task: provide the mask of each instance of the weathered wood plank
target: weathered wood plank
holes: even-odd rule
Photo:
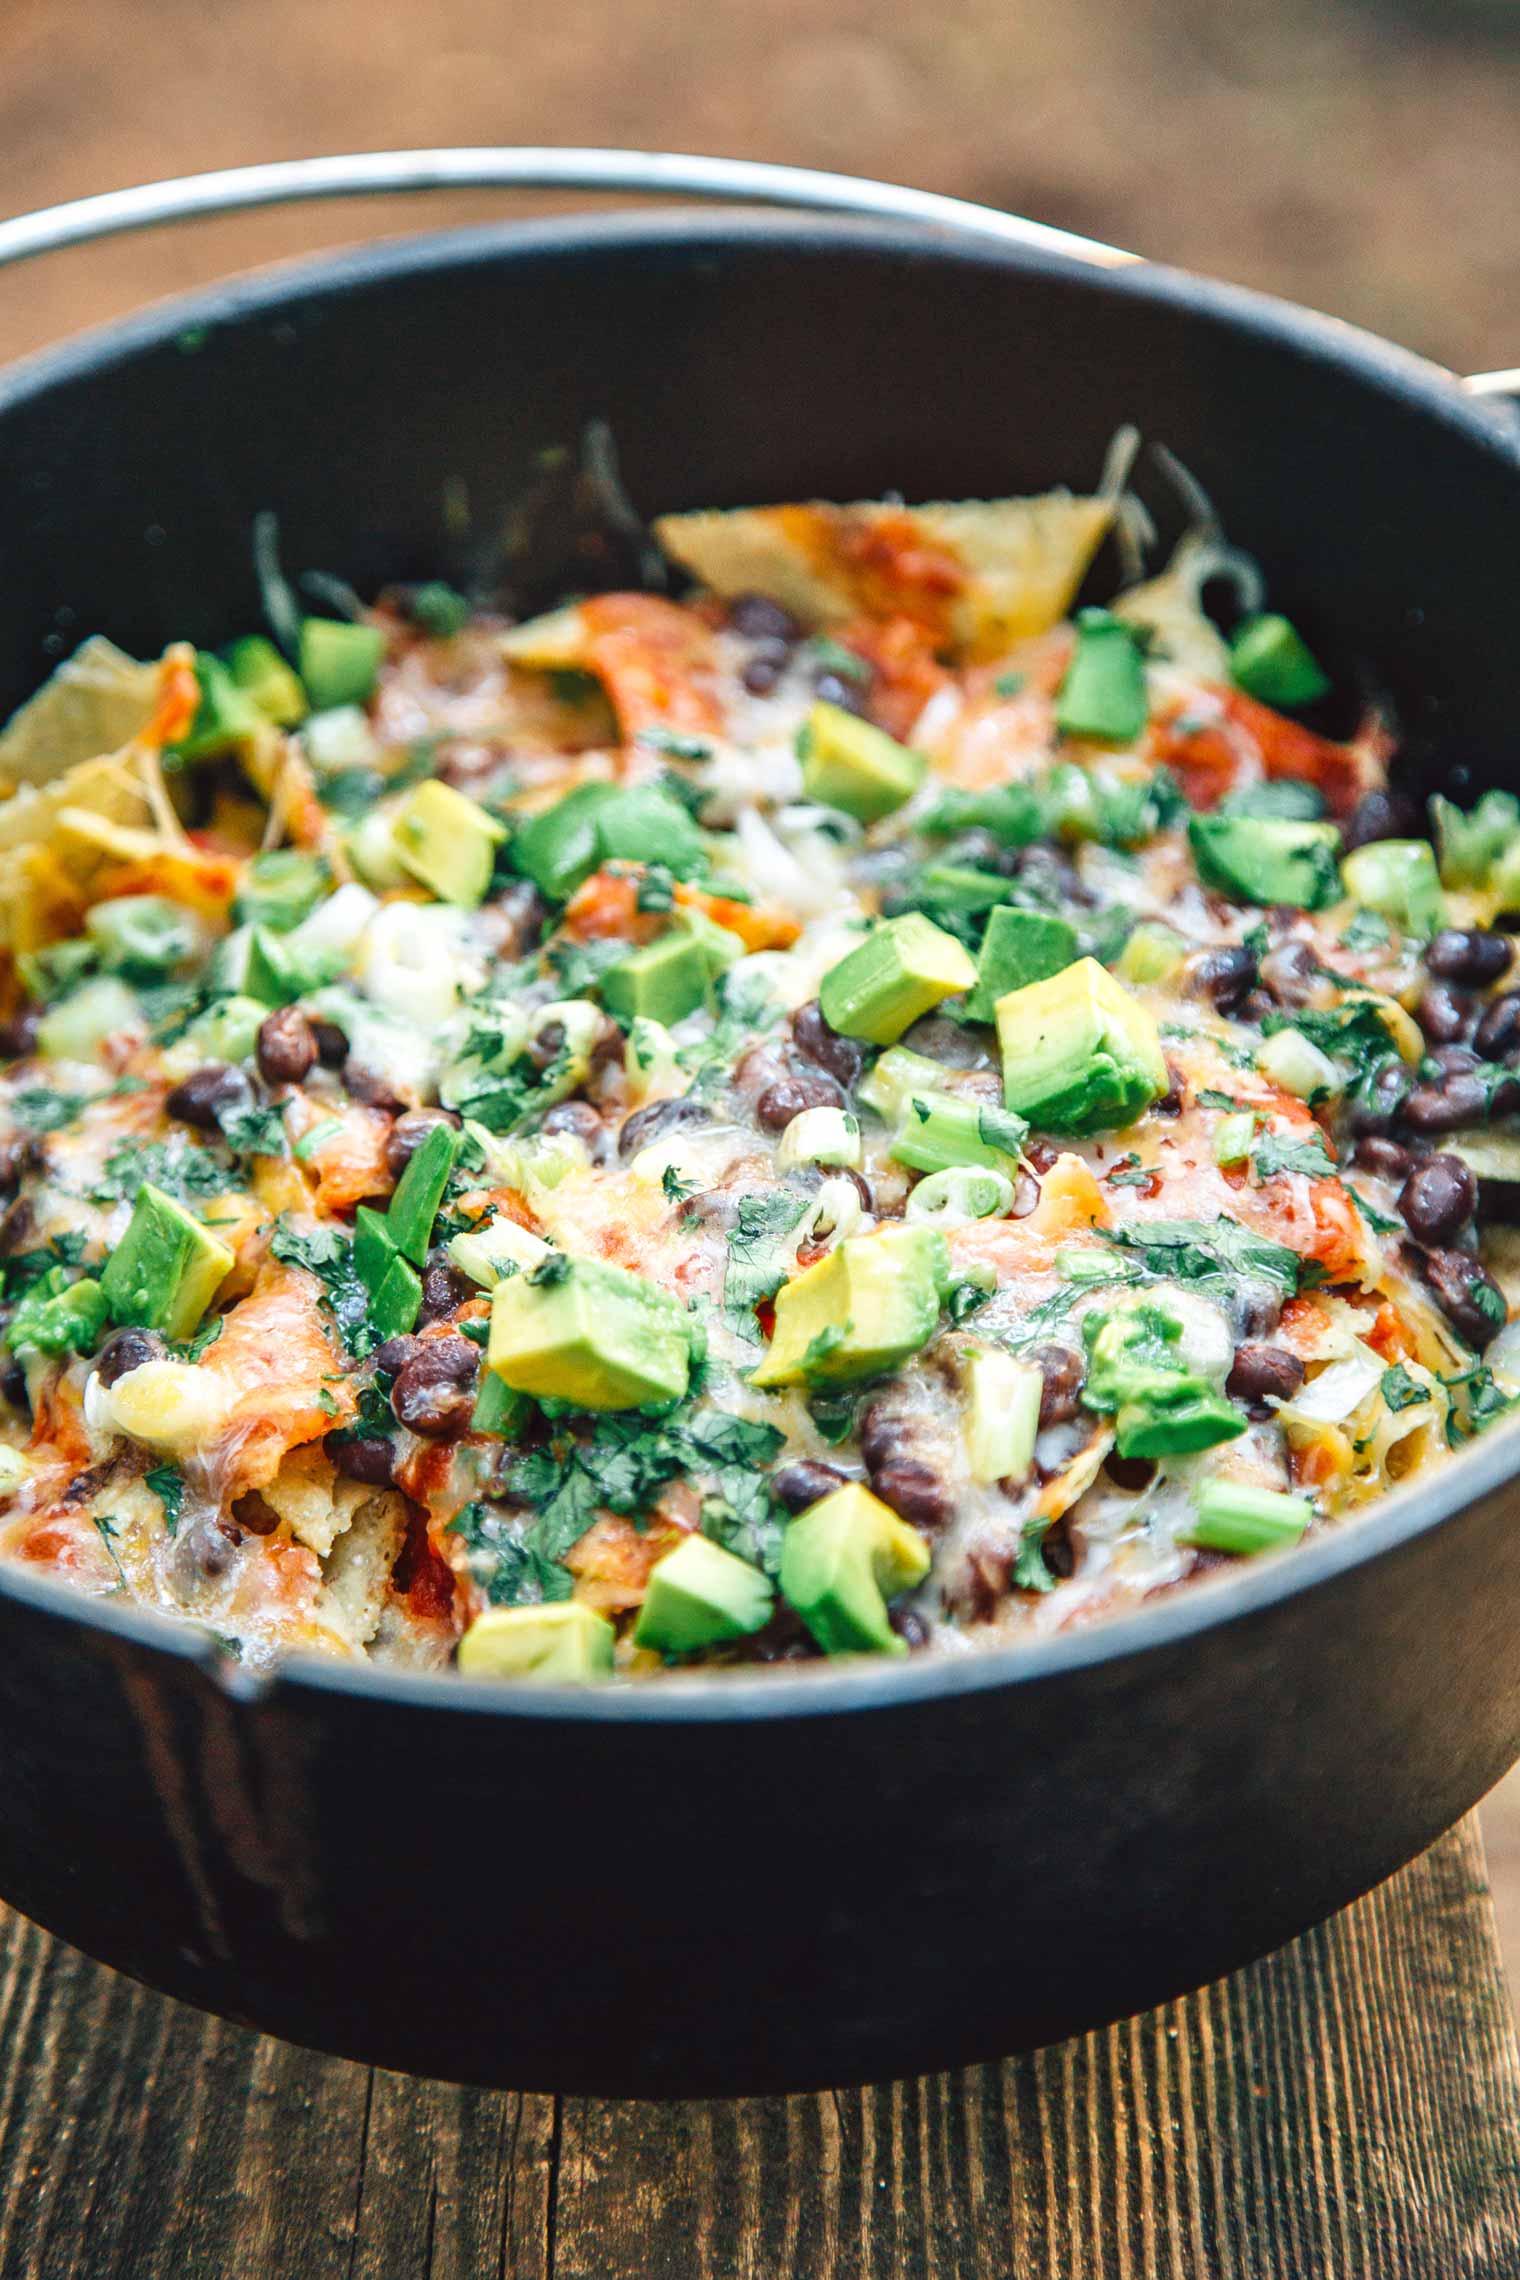
[[[1468,1824],[1400,1878],[1289,1950],[1193,1999],[1025,2060],[843,2094],[654,2108],[464,2091],[325,2060],[201,2018],[92,1966],[16,1918],[0,1917],[0,2280],[639,2280],[1225,2280],[1512,2280],[1520,2271],[1520,2061],[1498,1961],[1475,1824]]]

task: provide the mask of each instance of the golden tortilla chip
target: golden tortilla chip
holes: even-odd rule
[[[726,599],[754,590],[781,602],[805,623],[827,627],[863,617],[905,616],[932,629],[943,645],[972,660],[999,656],[1018,641],[1048,630],[1066,615],[1117,508],[1114,496],[1081,497],[1059,489],[1033,498],[992,501],[939,502],[911,507],[865,502],[835,506],[824,502],[674,515],[658,519],[653,527],[667,553],[709,590]]]
[[[159,695],[160,665],[135,662],[103,636],[90,637],[11,718],[0,734],[0,796],[21,786],[48,784],[77,764],[120,749],[137,738],[152,720]]]

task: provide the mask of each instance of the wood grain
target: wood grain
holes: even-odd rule
[[[1480,1843],[1471,1820],[1403,1875],[1288,1950],[1202,1994],[1090,2037],[999,2066],[813,2097],[650,2107],[479,2092],[364,2070],[209,2021],[94,1966],[15,1917],[0,1917],[0,2275],[6,2280],[627,2280],[1323,2280],[1512,2280],[1520,2271],[1520,2060],[1498,1961]]]

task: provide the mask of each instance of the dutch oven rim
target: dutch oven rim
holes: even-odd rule
[[[1170,1591],[1151,1604],[1049,1637],[914,1657],[668,1674],[656,1682],[603,1686],[510,1683],[296,1655],[266,1672],[250,1672],[193,1627],[147,1609],[122,1608],[9,1562],[0,1563],[0,1597],[100,1636],[102,1646],[142,1650],[191,1667],[236,1701],[342,1694],[412,1709],[597,1724],[706,1724],[912,1708],[956,1697],[1053,1679],[1175,1647],[1199,1632],[1251,1621],[1408,1545],[1520,1475],[1520,1416],[1447,1458],[1436,1477],[1416,1477],[1307,1545]],[[865,251],[933,263],[1009,269],[1066,279],[1086,291],[1156,301],[1338,370],[1520,470],[1520,430],[1503,411],[1465,394],[1451,371],[1356,325],[1271,295],[1150,261],[1098,266],[1069,255],[872,217],[683,207],[508,220],[404,234],[272,262],[219,283],[168,296],[0,368],[0,418],[50,391],[171,343],[186,332],[275,316],[302,297],[389,285],[438,268],[482,267],[505,258],[621,247]]]

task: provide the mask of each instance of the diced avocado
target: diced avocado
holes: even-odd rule
[[[1144,921],[1131,932],[1116,963],[1117,971],[1122,980],[1133,985],[1144,985],[1164,982],[1176,974],[1184,962],[1186,946],[1172,929],[1156,921]]]
[[[1307,1498],[1216,1477],[1201,1484],[1195,1493],[1196,1516],[1190,1527],[1180,1532],[1180,1540],[1207,1549],[1244,1556],[1293,1545],[1303,1536],[1313,1516],[1313,1506]]]
[[[505,828],[474,801],[436,778],[418,785],[395,820],[394,846],[400,863],[440,900],[468,910],[480,905],[489,887],[497,844],[506,837]]]
[[[608,1010],[625,1021],[641,1016],[668,1024],[677,1022],[705,1002],[711,973],[706,949],[691,933],[674,929],[610,967],[601,977],[601,993]]]
[[[1130,743],[1142,733],[1149,714],[1143,653],[1134,627],[1106,610],[1089,609],[1077,613],[1077,642],[1057,698],[1054,721],[1063,735],[1116,743]]]
[[[1313,911],[1339,900],[1341,887],[1337,858],[1340,835],[1334,823],[1226,815],[1217,812],[1190,817],[1189,837],[1198,871],[1204,883],[1224,893],[1257,905],[1282,904]]]
[[[422,1288],[420,1277],[411,1263],[397,1253],[381,1276],[371,1297],[367,1318],[377,1343],[409,1333],[414,1326],[421,1308]]]
[[[926,1540],[866,1487],[852,1482],[805,1510],[789,1524],[783,1536],[779,1578],[783,1597],[800,1616],[817,1643],[830,1655],[864,1652],[905,1653],[905,1640],[890,1627],[887,1601],[924,1580],[932,1558]]]
[[[436,580],[422,583],[412,588],[407,597],[407,612],[413,623],[432,638],[451,638],[461,632],[468,623],[471,615],[471,605],[466,597],[445,582]]]
[[[1443,924],[1444,904],[1434,850],[1427,841],[1388,839],[1366,844],[1345,857],[1340,868],[1345,891],[1364,909],[1375,911],[1393,920],[1404,932],[1422,937],[1431,935]]]
[[[943,1236],[931,1228],[901,1224],[846,1239],[826,1256],[784,1284],[775,1298],[775,1326],[770,1350],[750,1381],[758,1387],[854,1382],[890,1369],[926,1344],[937,1328],[941,1293],[948,1280],[948,1259]]]
[[[250,1057],[256,1050],[258,1032],[269,1010],[262,1001],[236,994],[218,1000],[188,1026],[177,1044],[189,1067],[213,1060],[235,1064]]]
[[[135,994],[121,979],[103,975],[85,983],[53,1007],[39,1020],[36,1036],[36,1051],[46,1058],[87,1060],[94,1057],[105,1037],[141,1024],[141,1010]]]
[[[967,1018],[992,1023],[997,1000],[1011,992],[1063,970],[1077,960],[1078,946],[1075,930],[1062,918],[1004,905],[992,910],[977,962],[977,981],[966,1001]]]
[[[1082,1326],[1089,1367],[1080,1399],[1090,1410],[1114,1416],[1117,1453],[1122,1457],[1151,1458],[1196,1451],[1244,1432],[1246,1417],[1225,1398],[1218,1385],[1191,1365],[1183,1349],[1184,1328],[1177,1316],[1158,1300],[1144,1298],[1088,1315]]]
[[[85,917],[86,932],[97,948],[102,967],[138,983],[158,982],[202,947],[202,933],[193,913],[163,895],[142,894],[113,897],[94,904]]]
[[[911,1093],[938,1090],[946,1073],[942,1064],[901,1046],[895,1046],[882,1053],[869,1073],[856,1087],[856,1099],[889,1122],[896,1121]]]
[[[661,865],[677,877],[686,877],[702,869],[705,859],[700,831],[686,807],[653,784],[615,788],[610,799],[601,805],[596,814],[597,853],[600,861],[617,860]]]
[[[971,1351],[966,1360],[967,1421],[965,1430],[971,1478],[983,1483],[1006,1479],[1023,1481],[1033,1462],[1044,1380],[1039,1367],[995,1348]]]
[[[324,899],[331,882],[328,866],[320,856],[291,847],[263,851],[250,861],[239,882],[232,910],[235,920],[282,934],[294,928]]]
[[[650,1574],[646,1592],[633,1633],[634,1645],[677,1656],[762,1630],[772,1613],[773,1588],[763,1572],[701,1535],[691,1535],[657,1562]]]
[[[1262,702],[1279,709],[1295,709],[1310,705],[1328,693],[1332,684],[1291,622],[1281,614],[1267,613],[1248,618],[1237,629],[1230,642],[1230,672],[1237,686]]]
[[[564,1682],[590,1681],[612,1673],[616,1633],[609,1622],[590,1607],[573,1600],[545,1604],[490,1608],[478,1616],[460,1640],[457,1665],[464,1675],[486,1679]]]
[[[514,1440],[522,1431],[533,1409],[530,1397],[507,1388],[502,1380],[486,1369],[481,1375],[477,1397],[469,1424],[469,1432]]]
[[[692,1323],[679,1301],[643,1276],[602,1261],[556,1254],[530,1273],[513,1275],[494,1291],[487,1365],[511,1388],[539,1397],[563,1400],[594,1411],[670,1405],[687,1391],[692,1354]]]
[[[999,999],[996,1012],[1006,1106],[1038,1127],[1079,1134],[1124,1127],[1167,1091],[1170,1082],[1155,1021],[1101,965],[1087,957],[1058,973]]]
[[[880,1045],[890,1045],[923,1014],[955,992],[969,989],[976,981],[976,967],[962,944],[915,911],[882,923],[821,978],[818,1001],[825,1020],[839,1033]]]
[[[868,825],[902,806],[918,788],[927,772],[927,759],[840,706],[819,699],[812,706],[797,741],[806,798],[841,811]]]
[[[385,635],[378,626],[310,617],[302,621],[299,644],[299,672],[314,711],[366,703],[372,694],[385,648]]]
[[[906,1101],[889,1152],[896,1161],[929,1174],[958,1167],[981,1167],[1011,1175],[1017,1170],[1019,1156],[1029,1131],[1025,1121],[1005,1110],[968,1098],[940,1092],[914,1093]]]
[[[705,911],[690,906],[680,908],[673,914],[676,928],[696,943],[702,952],[707,972],[714,979],[738,959],[746,955],[746,946],[741,937],[712,920]]]
[[[248,636],[234,643],[228,651],[228,667],[234,683],[243,690],[262,714],[277,725],[288,728],[302,721],[308,710],[307,694],[300,680],[272,642],[262,636]]]
[[[16,1305],[3,1335],[14,1354],[30,1348],[51,1357],[68,1352],[93,1352],[109,1319],[106,1299],[97,1280],[86,1278],[70,1282],[63,1267],[51,1268],[29,1286]]]
[[[602,807],[615,796],[615,787],[602,781],[579,785],[551,807],[530,819],[511,838],[509,853],[514,870],[531,881],[549,901],[564,901],[597,866],[599,855],[596,818]]]
[[[406,1164],[393,1195],[386,1216],[387,1231],[397,1251],[420,1268],[425,1265],[432,1229],[461,1143],[461,1132],[447,1124],[436,1124],[426,1134]]]
[[[451,1237],[447,1246],[451,1260],[476,1283],[489,1289],[515,1271],[530,1272],[552,1254],[553,1246],[537,1235],[503,1215],[469,1231]]]
[[[177,760],[191,762],[245,745],[267,726],[267,719],[250,696],[235,680],[221,660],[210,653],[197,651],[195,662],[200,701],[187,734],[169,749]]]
[[[173,1199],[149,1182],[139,1187],[129,1225],[102,1272],[99,1285],[115,1322],[157,1329],[176,1342],[190,1337],[234,1261],[232,1252]]]

